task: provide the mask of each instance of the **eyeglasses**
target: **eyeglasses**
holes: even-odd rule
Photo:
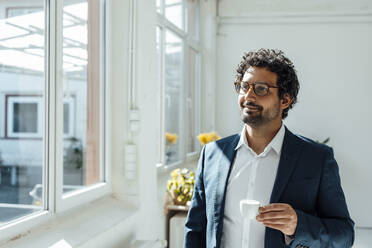
[[[238,94],[244,95],[248,92],[250,87],[252,86],[253,88],[254,93],[259,96],[264,96],[268,94],[269,90],[269,88],[281,88],[277,86],[272,86],[262,82],[253,83],[243,82],[235,82],[234,85],[235,85],[235,89]]]

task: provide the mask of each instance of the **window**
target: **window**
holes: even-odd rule
[[[0,1],[0,17],[0,165],[0,226],[6,226],[14,221],[19,221],[26,216],[47,211],[51,213],[62,211],[96,198],[109,192],[105,162],[105,51],[105,0],[75,0],[55,1],[46,8],[43,0],[13,1]],[[60,13],[55,16],[47,13]],[[17,3],[16,7],[7,5]]]
[[[42,138],[42,133],[43,128],[42,126],[43,122],[42,121],[43,119],[41,115],[42,111],[42,98],[38,96],[6,96],[7,108],[7,117],[6,115],[7,122],[6,129],[7,133],[7,137],[33,137]]]
[[[104,176],[100,161],[102,154],[100,154],[101,126],[100,122],[102,115],[99,110],[102,102],[100,62],[102,57],[101,45],[102,45],[100,25],[100,8],[99,1],[93,1],[82,0],[78,1],[64,1],[63,28],[63,50],[64,100],[70,99],[71,92],[74,92],[79,102],[76,109],[77,113],[75,120],[65,114],[64,123],[65,132],[71,126],[76,125],[78,129],[75,136],[70,134],[71,139],[64,139],[64,146],[66,150],[64,158],[64,171],[63,176],[64,186],[67,187],[71,184],[76,185],[85,186],[97,183],[103,181]],[[69,112],[69,105],[64,104],[64,112]],[[74,181],[70,179],[75,177],[79,178]],[[72,147],[76,154],[70,152]]]
[[[161,160],[164,165],[172,165],[180,163],[197,154],[200,146],[196,138],[200,131],[200,56],[198,28],[199,22],[199,2],[196,0],[157,0],[158,21],[157,34],[157,54],[158,54],[160,82],[162,86],[162,100],[163,104],[162,123],[162,137],[164,137],[163,147]]]
[[[46,76],[45,65],[45,53],[46,45],[44,39],[46,35],[45,26],[45,13],[42,0],[26,1],[29,8],[37,7],[36,11],[15,8],[6,5],[5,1],[1,1],[0,9],[2,13],[7,12],[5,16],[1,14],[0,21],[0,86],[1,114],[0,119],[1,123],[0,130],[1,134],[0,145],[0,226],[25,216],[43,211],[46,202],[42,200],[35,205],[29,193],[36,184],[45,185],[42,174],[46,166],[44,159],[46,154],[43,145],[46,140],[44,124],[47,118],[42,114],[46,106],[43,100],[45,96],[45,80]],[[15,1],[7,1],[8,4],[14,4]]]

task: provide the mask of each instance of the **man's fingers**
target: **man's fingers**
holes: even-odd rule
[[[259,214],[256,219],[260,221],[260,220],[273,219],[289,218],[292,216],[287,212],[282,211],[280,212],[268,212]]]
[[[276,229],[287,235],[292,235],[295,231],[297,224],[297,215],[293,208],[290,205],[281,203],[274,203],[260,208],[259,211],[260,214],[256,217],[257,221],[261,221],[264,226],[271,228]]]
[[[289,208],[288,204],[280,203],[272,203],[274,204],[270,204],[259,208],[259,212],[262,213],[274,211],[281,211],[285,210]]]
[[[266,219],[261,222],[266,225],[267,224],[277,224],[288,225],[286,224],[290,223],[291,219],[285,218],[281,218],[277,219]]]

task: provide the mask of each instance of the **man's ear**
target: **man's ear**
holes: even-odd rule
[[[281,105],[282,109],[285,109],[289,107],[293,100],[289,94],[290,93],[285,93],[282,98],[281,101]]]

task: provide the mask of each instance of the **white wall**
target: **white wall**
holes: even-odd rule
[[[137,1],[136,18],[136,30],[134,36],[136,41],[134,65],[136,69],[134,73],[135,95],[135,107],[140,111],[140,127],[138,133],[130,135],[128,130],[129,96],[130,85],[128,81],[129,65],[129,52],[130,40],[129,31],[130,1],[112,1],[112,41],[111,45],[112,56],[110,72],[112,76],[111,106],[112,120],[111,132],[112,136],[112,171],[113,189],[117,197],[136,205],[139,211],[136,223],[133,227],[136,231],[136,239],[143,240],[156,240],[163,229],[151,227],[161,225],[160,210],[157,200],[157,179],[156,175],[157,151],[156,139],[159,128],[156,123],[160,123],[157,106],[158,94],[158,86],[154,80],[157,76],[155,41],[156,13],[155,2],[149,2],[145,0]],[[136,178],[130,180],[125,177],[125,158],[124,149],[125,145],[132,142],[137,145],[137,159]]]
[[[366,12],[372,10],[372,4],[370,0],[356,0],[352,1],[348,0],[315,0],[309,1],[287,0],[252,0],[248,1],[240,0],[219,0],[219,16],[243,16],[249,13],[257,13],[261,14],[266,13],[276,13],[283,12],[292,13],[298,15],[299,12],[304,13],[331,13],[359,12],[361,11]]]
[[[244,52],[262,47],[282,49],[294,63],[297,69],[301,88],[299,93],[297,105],[290,111],[285,123],[291,130],[313,139],[322,141],[327,137],[331,138],[329,145],[335,149],[335,157],[339,164],[342,182],[351,215],[357,226],[372,227],[372,217],[368,211],[372,206],[369,190],[372,186],[370,178],[372,174],[370,151],[372,117],[370,93],[372,89],[370,74],[370,68],[372,60],[372,20],[371,15],[361,13],[354,16],[333,15],[333,12],[304,14],[296,17],[281,13],[271,14],[266,13],[266,17],[245,14],[245,17],[225,17],[239,12],[243,7],[239,7],[239,3],[247,8],[243,1],[234,0],[235,8],[227,7],[227,1],[222,0],[219,10],[220,18],[220,24],[218,30],[217,45],[216,126],[219,133],[224,136],[240,131],[242,123],[239,117],[237,98],[232,86],[236,68]],[[328,1],[331,7],[332,1]]]

